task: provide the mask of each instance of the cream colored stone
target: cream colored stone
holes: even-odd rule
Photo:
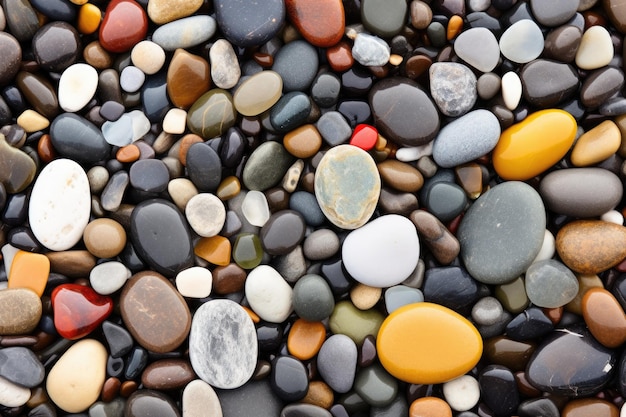
[[[35,111],[31,109],[26,109],[17,119],[17,124],[23,128],[27,133],[30,133],[45,129],[49,126],[50,123],[48,119],[43,116]]]
[[[184,211],[189,200],[194,196],[198,194],[198,191],[194,184],[187,178],[175,178],[168,183],[168,192],[171,197],[173,201],[179,209],[179,210]]]
[[[197,379],[188,384],[183,391],[182,400],[182,411],[183,417],[222,417],[222,411],[219,399],[213,388],[204,381]]]
[[[46,384],[46,390],[51,400],[60,408],[69,413],[77,413],[82,412],[91,406],[99,397],[106,375],[107,350],[101,343],[93,339],[84,339],[77,342],[63,354],[49,372]]]
[[[186,124],[187,113],[185,110],[177,108],[171,108],[166,114],[163,121],[163,131],[173,134],[181,134],[185,132]]]
[[[211,271],[206,268],[196,266],[180,271],[177,275],[175,280],[177,289],[182,296],[192,298],[205,298],[210,295],[212,288],[212,276]]]
[[[353,287],[350,292],[350,298],[355,307],[361,310],[367,310],[375,306],[380,299],[382,294],[382,288],[373,287],[360,283],[359,283]]]
[[[162,47],[154,42],[145,40],[134,46],[131,52],[131,60],[134,66],[135,66],[148,75],[154,74],[162,68],[166,58],[165,53]]]
[[[522,84],[518,74],[512,71],[510,71],[503,75],[501,82],[501,86],[502,96],[505,104],[508,109],[512,111],[517,107],[521,99],[522,95]]]
[[[573,165],[580,167],[593,165],[605,160],[618,151],[621,144],[621,133],[617,125],[612,120],[606,120],[583,134],[579,138],[574,145],[570,158]]]
[[[201,7],[203,0],[149,0],[147,9],[148,15],[153,22],[157,24],[164,24],[191,15]]]
[[[613,57],[614,49],[609,32],[603,26],[591,26],[583,35],[575,58],[575,62],[578,67],[584,70],[591,70],[603,67],[609,64]]]
[[[19,407],[25,404],[29,399],[31,395],[31,390],[25,387],[15,384],[8,380],[0,376],[0,405],[7,407]]]

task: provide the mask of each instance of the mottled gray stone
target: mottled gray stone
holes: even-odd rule
[[[333,294],[325,279],[318,275],[314,274],[307,274],[298,280],[294,287],[293,296],[293,306],[296,313],[302,318],[309,321],[320,321],[329,317],[333,311],[335,304]]]
[[[456,117],[460,116],[468,112],[472,108],[476,101],[477,97],[477,81],[476,77],[468,67],[462,64],[446,62],[432,63],[429,69],[431,95],[441,112],[447,116]]]
[[[192,366],[197,375],[206,382],[217,388],[229,389],[238,388],[247,382],[253,374],[257,360],[257,341],[255,327],[249,315],[237,303],[227,300],[213,300],[205,303],[194,313],[189,339],[189,355]]]
[[[352,49],[352,55],[356,61],[365,66],[381,66],[386,64],[389,60],[391,51],[389,45],[382,39],[376,36],[363,33],[359,33],[356,37]]]
[[[479,325],[488,326],[495,324],[498,322],[503,313],[503,306],[496,298],[490,296],[484,297],[477,301],[475,305],[473,306],[471,315],[473,320]]]
[[[568,303],[574,299],[578,293],[579,287],[578,280],[572,271],[559,261],[551,259],[536,262],[531,265],[526,272],[525,277],[525,286],[528,297],[533,304],[539,307],[552,308],[558,308]]]
[[[313,81],[317,73],[319,62],[317,51],[314,47],[304,40],[297,40],[288,43],[277,52],[274,58],[274,63],[271,69],[279,74],[283,80],[283,92],[298,91],[306,91]]]
[[[244,167],[242,177],[244,185],[250,190],[264,191],[278,184],[282,179],[294,160],[293,156],[289,154],[279,142],[269,141],[262,144],[252,152]]]
[[[209,53],[211,68],[211,78],[216,86],[223,89],[229,89],[235,86],[241,77],[241,70],[234,50],[231,44],[226,39],[218,39],[211,47]]]
[[[303,243],[303,252],[306,257],[311,260],[319,260],[326,259],[337,253],[340,247],[340,242],[336,233],[329,229],[318,229],[307,236]]]
[[[216,21],[213,17],[206,15],[197,15],[176,20],[161,26],[155,30],[152,36],[152,41],[156,43],[166,51],[173,51],[178,48],[186,49],[201,44],[211,38],[217,29]]]
[[[322,346],[318,354],[317,362],[318,370],[323,379],[331,388],[339,393],[347,393],[352,387],[355,376],[357,360],[357,348],[354,342],[348,336],[341,334],[335,334],[328,338]]]
[[[16,384],[29,388],[35,387],[43,382],[45,375],[44,367],[35,354],[31,350],[24,347],[9,347],[0,350],[0,376]]]
[[[347,141],[351,137],[352,131],[350,125],[341,113],[334,111],[330,111],[323,114],[316,123],[316,126],[322,137],[329,145],[336,146]]]

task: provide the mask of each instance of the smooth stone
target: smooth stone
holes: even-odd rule
[[[244,217],[252,226],[263,227],[270,218],[271,212],[265,194],[260,191],[253,190],[246,193],[241,206],[241,210]]]
[[[565,63],[572,63],[575,59],[582,37],[582,31],[574,25],[564,25],[556,28],[549,32],[545,39],[543,56],[548,59],[553,59]]]
[[[187,116],[187,124],[189,129],[194,133],[206,139],[214,138],[221,135],[234,125],[236,117],[235,107],[233,103],[233,98],[228,91],[216,88],[205,93],[197,99],[189,109]]]
[[[325,341],[320,350],[317,357],[317,365],[319,373],[327,384],[335,391],[339,393],[347,393],[352,387],[356,373],[357,357],[357,348],[353,340],[347,336],[342,334],[334,334]]]
[[[166,114],[163,120],[163,132],[171,134],[181,134],[185,132],[186,127],[186,123],[187,113],[184,109],[172,108]]]
[[[562,110],[554,109],[535,111],[521,122],[514,124],[502,133],[492,155],[493,165],[498,175],[504,179],[524,181],[542,173],[564,157],[573,143],[576,136],[577,126],[576,120],[568,113]]]
[[[234,106],[239,113],[245,116],[256,116],[271,108],[280,98],[283,90],[283,80],[281,75],[274,71],[266,70],[253,75],[243,81],[236,90],[233,97]]]
[[[424,182],[423,177],[419,170],[409,164],[395,160],[387,159],[377,165],[379,173],[384,183],[385,183],[390,187],[398,191],[412,193],[417,191],[422,188]]]
[[[591,288],[584,295],[582,301],[582,307],[583,317],[588,328],[596,340],[608,348],[615,348],[623,344],[626,339],[626,315],[615,296],[608,291],[602,288]]]
[[[108,211],[114,211],[118,210],[122,202],[122,199],[129,183],[129,177],[127,171],[118,171],[110,177],[110,178],[102,192],[100,201],[103,208]]]
[[[273,71],[279,74],[282,80],[284,92],[297,91],[307,91],[316,76],[319,63],[319,61],[316,49],[308,43],[302,40],[296,40],[288,43],[278,50],[274,58]]]
[[[574,274],[566,267],[561,263],[552,259],[536,262],[527,269],[525,276],[525,284],[528,297],[533,304],[540,307],[551,308],[555,308],[563,306],[573,300],[579,291],[578,282]]]
[[[101,44],[107,51],[115,53],[120,53],[128,51],[135,45],[145,38],[148,27],[148,18],[146,13],[142,7],[136,2],[129,0],[115,0],[108,4],[105,12],[105,16],[99,28],[99,40]]]
[[[36,74],[20,71],[15,78],[15,83],[22,95],[21,101],[24,97],[38,113],[51,120],[56,117],[59,112],[58,101],[56,90],[47,78]]]
[[[272,369],[270,377],[270,382],[272,389],[278,397],[285,401],[293,402],[303,399],[307,392],[309,385],[306,368],[302,362],[295,358],[290,356],[278,356],[272,362]]]
[[[134,46],[131,52],[131,60],[134,66],[138,68],[147,75],[152,75],[157,73],[162,68],[166,58],[164,50],[157,44],[151,41],[146,40],[140,42]],[[158,0],[149,2],[149,9],[151,4],[158,3]],[[183,2],[189,6],[194,4],[193,0],[192,2]],[[177,7],[180,2],[169,3]],[[179,8],[180,10],[184,10],[184,8]]]
[[[169,179],[169,174],[165,163],[157,159],[145,159],[134,162],[131,166],[129,172],[130,185],[137,190],[149,193],[158,193],[166,190]]]
[[[31,389],[15,384],[4,378],[0,377],[0,405],[7,407],[22,407],[27,403],[31,396]]]
[[[315,195],[322,212],[334,225],[346,229],[355,229],[364,225],[371,217],[378,201],[381,181],[374,160],[364,151],[357,147],[349,145],[339,145],[327,151],[318,165],[315,175]],[[358,186],[354,183],[358,178]]]
[[[520,73],[520,77],[523,87],[524,98],[531,104],[540,108],[549,108],[570,98],[578,90],[579,84],[578,76],[575,69],[570,65],[542,59],[538,59],[525,65]]]
[[[351,301],[341,301],[337,303],[329,321],[330,330],[336,334],[342,334],[351,338],[357,345],[361,345],[366,337],[371,335],[373,336],[377,334],[384,319],[383,315],[377,309],[359,310]]]
[[[290,354],[300,360],[305,361],[310,359],[317,355],[326,337],[326,330],[324,326],[321,322],[313,322],[302,318],[295,321],[289,332],[287,340],[287,347]],[[314,396],[310,392],[306,395]],[[315,385],[309,387],[314,389]]]
[[[286,133],[283,139],[283,144],[286,150],[295,157],[302,158],[309,158],[316,154],[319,150],[322,144],[322,138],[320,133],[314,125],[310,124],[306,124]]]
[[[45,255],[29,252],[25,250],[20,250],[13,256],[11,262],[7,262],[8,268],[5,265],[5,270],[8,269],[8,288],[28,288],[34,291],[40,296],[42,296],[49,277],[50,269],[50,263],[48,259]],[[35,237],[31,235],[29,238],[35,241]],[[10,242],[14,244],[17,242]]]
[[[399,284],[411,274],[417,265],[420,249],[417,232],[414,225],[407,219],[398,215],[385,215],[376,219],[354,231],[350,232],[343,242],[342,253],[345,268],[352,277],[363,284],[376,287],[388,287]]]
[[[61,409],[69,413],[79,413],[90,407],[99,397],[105,378],[107,351],[101,343],[93,339],[84,339],[75,343],[61,356],[48,373],[46,384],[46,391],[51,400]]]
[[[437,108],[425,92],[412,80],[401,78],[387,78],[376,83],[369,94],[369,102],[377,129],[386,137],[400,145],[409,146],[416,146],[423,145],[431,141],[439,130],[440,123]]]
[[[150,123],[162,122],[164,117],[171,106],[167,93],[167,78],[165,72],[160,72],[147,78],[142,87],[139,96],[141,100],[141,110],[129,112],[128,115],[140,113],[147,122],[148,128],[145,133],[149,130]],[[134,120],[133,125],[136,124]]]
[[[563,409],[561,415],[563,417],[581,417],[587,415],[593,415],[599,417],[618,417],[620,411],[616,405],[606,400],[597,398],[582,398],[580,399],[575,399],[568,402]]]
[[[567,224],[560,229],[556,237],[556,248],[559,256],[565,265],[574,271],[583,274],[596,274],[606,270],[620,263],[626,256],[626,230],[623,226],[598,220],[577,220]]]
[[[45,375],[45,371],[43,365],[34,353],[29,349],[25,347],[9,347],[0,350],[0,377],[4,378],[12,383],[28,388],[34,388],[43,382]]]
[[[468,67],[462,64],[456,63],[439,62],[431,65],[429,69],[430,85],[430,91],[433,99],[442,113],[447,116],[456,117],[464,115],[472,108],[475,103],[477,98],[476,77]]]
[[[472,307],[479,298],[479,289],[478,282],[471,277],[465,269],[457,266],[452,266],[448,267],[441,267],[431,268],[426,271],[423,284],[421,288],[423,292],[425,301],[442,305],[460,313],[469,315]]]
[[[302,215],[305,221],[308,226],[318,227],[325,223],[326,219],[318,203],[314,194],[304,191],[297,191],[290,195],[289,204],[289,208],[298,212]],[[327,250],[333,250],[332,244]]]
[[[503,308],[500,302],[496,298],[488,296],[480,299],[476,303],[472,308],[471,316],[474,322],[475,322],[479,325],[486,326],[492,325],[497,323],[503,314]]]
[[[444,383],[442,388],[445,400],[454,411],[466,411],[472,409],[478,402],[480,398],[480,386],[478,381],[472,375],[464,375]]]
[[[320,134],[326,143],[332,146],[336,146],[345,142],[350,138],[352,131],[350,125],[342,114],[336,111],[330,111],[323,114],[316,123],[316,126]]]
[[[159,45],[166,51],[173,51],[177,49],[188,49],[207,41],[213,36],[217,28],[216,20],[212,17],[207,15],[196,15],[176,20],[158,27],[152,34],[152,41]]]
[[[519,394],[515,377],[511,370],[501,365],[488,365],[479,373],[479,383],[482,394],[482,399],[489,408],[497,415],[511,415],[516,411],[520,401]]]
[[[144,72],[140,69],[133,65],[129,65],[122,70],[120,76],[120,85],[123,91],[130,93],[134,93],[138,91],[142,86],[145,81],[146,76]]]
[[[88,287],[75,284],[62,284],[55,288],[52,293],[51,298],[54,317],[54,326],[57,333],[66,339],[73,340],[79,339],[87,335],[97,328],[111,313],[113,309],[113,302],[110,297],[99,295],[92,289]]]
[[[591,70],[601,68],[609,64],[613,58],[614,52],[613,46],[610,33],[603,26],[592,26],[584,32],[578,49],[576,53],[575,62],[578,67],[584,70]]]
[[[282,26],[285,20],[285,5],[282,1],[274,0],[262,3],[257,3],[241,0],[231,1],[221,0],[217,0],[214,5],[216,13],[217,24],[228,41],[240,47],[247,47],[256,46],[264,44],[276,35]]]
[[[387,2],[384,6],[375,1],[367,0],[361,4],[361,18],[364,25],[367,29],[376,35],[386,38],[390,38],[398,34],[406,22],[406,17],[408,8],[406,2],[402,1]]]
[[[217,235],[224,225],[226,218],[226,210],[222,201],[215,195],[207,193],[200,193],[192,197],[188,202],[185,208],[185,216],[191,227],[199,236],[207,237]]]
[[[530,3],[532,13],[535,16],[539,23],[545,26],[554,27],[567,23],[575,14],[579,6],[580,0],[563,0],[552,2],[543,2],[539,0],[532,0]]]
[[[191,324],[191,315],[184,299],[167,279],[158,273],[150,271],[144,271],[134,275],[124,287],[120,296],[120,308],[122,317],[127,328],[137,342],[146,349],[159,353],[169,352],[177,348],[188,336]]]
[[[416,210],[410,213],[410,219],[416,227],[418,234],[434,256],[441,264],[446,265],[452,263],[458,255],[460,251],[460,246],[458,241],[454,235],[442,224],[440,220],[431,213],[424,210]]]
[[[202,95],[208,91],[211,85],[211,80],[209,72],[209,63],[203,58],[199,56],[191,54],[183,49],[176,49],[168,67],[167,74],[167,92],[170,99],[175,106],[186,109],[192,106]]]
[[[211,78],[213,82],[218,88],[229,89],[236,86],[241,76],[241,71],[238,60],[232,45],[227,41],[223,39],[218,39],[211,47],[209,51],[209,55],[211,66]]]
[[[58,96],[60,108],[68,112],[75,112],[83,108],[95,95],[98,84],[98,72],[91,66],[86,64],[78,63],[70,66],[63,71],[59,83]]]
[[[190,298],[205,298],[210,295],[212,288],[212,275],[209,269],[196,266],[183,270],[177,274],[175,282],[177,290],[182,296]]]
[[[213,387],[224,389],[232,389],[240,387],[248,381],[255,370],[257,359],[257,345],[256,332],[251,318],[241,306],[231,300],[213,300],[203,304],[194,314],[189,337],[189,355],[193,369],[198,376]]]
[[[304,237],[306,225],[303,218],[298,212],[291,210],[283,210],[273,213],[261,229],[259,236],[265,252],[271,255],[284,255],[292,251],[295,247],[301,243]]]
[[[107,120],[102,126],[102,134],[105,140],[109,145],[121,147],[131,144],[133,139],[132,133],[132,119],[127,115],[123,115],[117,120],[112,122]]]
[[[38,63],[43,70],[54,72],[61,72],[76,62],[80,48],[80,42],[79,35],[76,29],[68,23],[56,21],[45,25],[40,28],[32,39],[32,44],[33,52]]]
[[[105,159],[109,156],[110,150],[110,146],[106,141],[100,129],[84,118],[72,113],[63,113],[54,119],[50,127],[50,135],[52,144],[59,155],[71,159],[80,163],[91,164]]]
[[[232,248],[232,257],[234,261],[239,267],[247,269],[252,269],[256,267],[261,263],[263,256],[263,249],[260,240],[256,234],[250,233],[239,233]]]
[[[390,404],[396,396],[398,389],[398,385],[397,380],[392,377],[383,367],[378,364],[373,364],[360,370],[355,377],[354,386],[355,392],[366,402],[372,406],[382,407]]]
[[[529,302],[525,289],[524,280],[520,277],[519,277],[507,284],[500,285],[496,287],[495,294],[496,296],[507,310],[513,313],[518,313],[524,310],[527,306]]]
[[[113,258],[121,253],[126,244],[126,233],[121,224],[114,220],[107,218],[99,218],[90,222],[85,229],[83,235],[83,241],[88,251],[95,256],[102,259]]]
[[[113,399],[109,402],[99,401],[95,402],[88,410],[89,417],[101,417],[118,416],[122,416],[124,411],[125,402],[126,402],[124,398],[118,397]],[[50,404],[46,403],[44,403],[37,407],[39,408]]]
[[[133,349],[134,341],[130,333],[125,328],[110,321],[104,321],[102,324],[102,330],[109,349],[110,357],[117,358],[123,357]]]
[[[592,167],[587,168],[572,168],[554,171],[546,175],[541,181],[539,191],[545,204],[551,211],[573,217],[590,218],[600,216],[616,207],[622,198],[623,190],[621,182],[617,176],[608,170]]]
[[[532,417],[537,415],[541,415],[545,417],[558,417],[561,415],[559,410],[553,401],[548,398],[534,398],[521,402],[518,407],[517,412],[520,417]]]
[[[472,111],[462,116],[443,127],[435,139],[433,147],[433,157],[439,166],[446,168],[451,168],[474,160],[490,152],[497,145],[501,132],[500,125],[493,113],[487,110],[482,109]]]
[[[291,313],[293,308],[292,304],[293,294],[293,290],[280,274],[273,267],[266,265],[260,265],[250,271],[246,280],[245,287],[245,294],[251,308],[263,320],[274,323],[282,323]],[[268,292],[272,295],[267,297]]]
[[[461,246],[461,257],[470,274],[478,281],[489,284],[504,284],[516,278],[528,268],[538,253],[543,243],[546,221],[544,205],[538,193],[528,185],[520,182],[511,181],[500,184],[481,196],[467,211],[460,224],[457,236]],[[486,234],[491,237],[487,241],[479,237]]]
[[[482,354],[483,347],[480,335],[474,326],[463,317],[448,308],[435,304],[423,302],[405,306],[390,314],[381,325],[377,338],[377,351],[380,362],[390,374],[403,381],[416,384],[431,384],[442,383],[461,376],[474,367]],[[411,349],[416,355],[405,356],[406,349]],[[447,351],[444,359],[440,354],[443,348]]]
[[[267,378],[259,381],[252,381],[242,387],[232,390],[216,390],[222,409],[223,417],[237,417],[253,415],[259,417],[275,417],[279,415],[283,406],[283,401],[273,391]]]
[[[499,43],[500,50],[503,56],[511,61],[521,64],[527,63],[539,57],[544,47],[544,39],[540,28],[533,20],[523,19],[513,24],[508,28],[504,32],[500,38]]]
[[[4,0],[2,4],[3,13],[6,20],[6,25],[10,32],[18,41],[26,43],[31,41],[36,32],[39,28],[39,21],[36,12],[28,0]]]
[[[193,1],[181,0],[170,1],[162,0],[149,0],[147,10],[148,15],[151,21],[160,25],[182,18],[189,16],[198,10],[202,5],[202,0],[191,0]]]
[[[602,3],[604,9],[609,19],[618,30],[622,33],[626,33],[626,4],[622,3],[618,0],[603,0]]]
[[[14,36],[6,32],[2,31],[0,34],[0,53],[4,58],[2,64],[0,64],[0,84],[4,85],[5,84],[12,80],[19,70],[19,64],[22,59],[22,50],[20,44]]]
[[[305,403],[300,404],[290,404],[284,407],[281,412],[280,417],[296,417],[300,416],[305,417],[332,417],[332,414],[326,409],[316,405]]]
[[[617,125],[612,120],[606,120],[583,134],[577,140],[572,149],[570,156],[572,164],[579,167],[591,165],[599,163],[605,160],[615,153],[619,149],[621,142],[621,133]]]
[[[222,180],[222,168],[219,156],[213,148],[202,142],[191,145],[187,152],[186,167],[189,178],[198,191],[203,192],[215,192]]]
[[[500,76],[492,72],[488,72],[481,75],[477,80],[477,84],[476,84],[478,96],[484,100],[488,100],[492,98],[500,91],[502,82]]]
[[[617,357],[615,351],[601,345],[584,326],[580,325],[556,330],[543,340],[530,359],[526,371],[526,377],[533,386],[542,391],[558,395],[575,396],[589,396],[598,392],[609,382],[616,368]]]
[[[580,99],[582,104],[587,107],[594,108],[601,106],[617,92],[621,89],[624,83],[624,73],[618,68],[610,66],[593,71],[584,81],[580,90]]]
[[[33,159],[26,153],[22,150],[11,146],[6,140],[4,135],[0,134],[0,182],[5,190],[10,193],[19,193],[28,187],[35,178],[37,168]]]
[[[270,110],[270,122],[273,128],[279,133],[286,133],[304,124],[308,117],[311,110],[311,102],[306,94],[295,91],[284,94]]]
[[[257,147],[252,153],[248,159],[244,167],[242,177],[244,185],[250,190],[264,191],[278,184],[284,176],[287,170],[293,162],[293,158],[279,142],[268,141]]]
[[[476,27],[463,31],[456,39],[454,45],[454,51],[460,58],[471,66],[484,73],[488,73],[494,70],[498,63],[500,56],[500,50],[497,39],[489,29],[480,27]]]
[[[339,42],[344,34],[345,26],[345,16],[343,3],[336,0],[317,1],[314,7],[306,1],[298,0],[286,0],[285,5],[290,22],[294,25],[300,34],[311,44],[315,46],[325,48],[333,46]]]
[[[181,417],[181,413],[172,399],[167,395],[159,391],[147,389],[139,389],[131,394],[128,399],[124,408],[124,417],[149,417],[153,415],[158,415],[161,417]]]
[[[378,37],[364,33],[358,33],[355,39],[352,51],[353,58],[360,64],[367,67],[376,66],[382,66],[388,64],[390,57],[390,47],[384,40]]]
[[[0,290],[0,297],[3,307],[0,311],[0,335],[18,335],[30,333],[38,324],[42,314],[42,303],[40,298],[36,293],[29,289],[21,288],[9,288]]]
[[[302,318],[311,322],[324,320],[330,316],[334,309],[335,305],[333,294],[328,284],[321,276],[313,274],[308,274],[298,279],[293,290],[293,303],[294,311]]]
[[[184,417],[201,417],[207,415],[218,417],[223,416],[220,401],[215,391],[210,385],[199,379],[196,379],[187,384],[184,389],[182,395],[182,412]]]

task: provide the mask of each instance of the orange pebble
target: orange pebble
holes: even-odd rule
[[[79,10],[78,19],[78,29],[80,33],[85,34],[91,34],[97,31],[100,24],[101,19],[102,15],[100,9],[96,6],[90,3],[86,3],[81,6]]]
[[[52,144],[50,134],[45,134],[39,139],[37,147],[37,151],[38,155],[43,162],[48,163],[52,161],[56,157],[56,153]]]
[[[50,271],[50,262],[45,255],[23,251],[19,250],[15,255],[10,270],[8,281],[8,288],[27,288],[33,290],[38,296],[42,297],[47,282]]]
[[[331,67],[333,71],[342,72],[347,70],[351,68],[354,63],[354,58],[353,58],[350,45],[346,41],[342,41],[331,47],[326,50],[326,55],[328,62]]]
[[[194,249],[194,253],[201,258],[215,265],[225,266],[229,264],[231,260],[231,243],[227,238],[218,235],[216,236],[200,238]]]
[[[253,311],[249,308],[245,306],[241,306],[250,317],[255,324],[259,323],[261,320],[259,316]]]
[[[119,162],[126,163],[130,163],[134,162],[138,160],[140,156],[140,150],[135,144],[131,144],[119,148],[116,154],[116,158]]]
[[[441,399],[436,397],[424,397],[413,401],[409,409],[409,417],[452,417],[452,411],[448,403]]]
[[[188,134],[183,136],[180,142],[179,155],[179,160],[184,167],[186,164],[186,159],[187,153],[189,149],[193,144],[198,143],[204,142],[203,138],[195,134]]]
[[[292,326],[288,336],[287,345],[290,354],[301,360],[307,360],[315,356],[321,348],[326,336],[326,331],[324,325],[320,322],[312,322],[302,319],[298,319]]]
[[[450,19],[448,23],[447,30],[447,40],[451,40],[455,38],[462,30],[463,26],[463,20],[460,16],[456,15],[453,15]]]

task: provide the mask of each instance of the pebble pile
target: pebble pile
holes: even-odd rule
[[[626,98],[624,94],[626,2],[616,0],[0,0],[0,417],[538,417],[626,417],[626,240],[624,186],[626,179]]]

